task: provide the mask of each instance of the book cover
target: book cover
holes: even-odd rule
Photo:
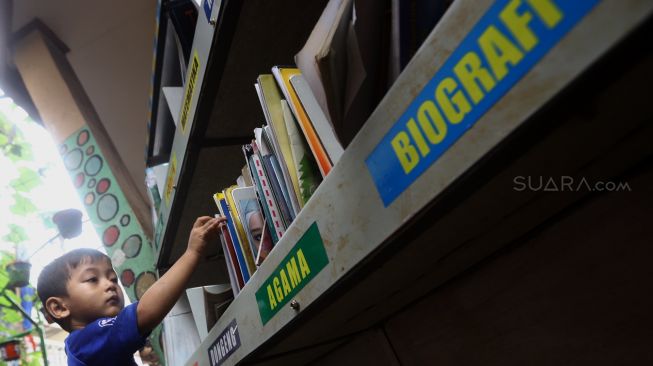
[[[287,228],[296,216],[295,210],[293,208],[293,201],[292,197],[294,196],[292,185],[289,180],[287,180],[281,167],[282,163],[276,150],[274,149],[273,134],[272,130],[270,126],[263,126],[262,143],[268,145],[268,147],[271,152],[270,157],[270,163],[274,175],[279,186],[288,215],[285,218]]]
[[[272,243],[268,229],[265,225],[264,215],[260,206],[254,187],[247,187],[234,189],[232,193],[235,202],[238,209],[239,215],[249,241],[252,245],[252,249],[256,259],[255,260],[257,266],[260,265],[272,248]]]
[[[301,73],[298,68],[288,68],[276,66],[272,70],[274,76],[291,108],[296,119],[304,135],[308,145],[316,161],[321,174],[326,177],[333,165],[316,132],[308,116],[302,107],[300,102],[290,82],[290,77]]]
[[[263,164],[263,171],[267,178],[267,182],[272,192],[273,199],[279,213],[284,230],[289,226],[292,221],[289,208],[284,198],[283,188],[282,183],[274,170],[272,161],[274,157],[269,147],[263,128],[255,128],[254,131],[256,140],[255,143],[256,148]]]
[[[235,202],[232,193],[237,186],[233,185],[224,190],[225,197],[231,218],[240,242],[240,246],[246,261],[250,275],[250,276],[256,271],[255,258],[256,253],[252,251],[249,241],[239,216]]]
[[[235,297],[244,286],[244,281],[240,272],[240,269],[237,257],[233,248],[233,244],[229,235],[226,225],[222,225],[220,228],[220,235],[219,235],[228,272],[232,289]]]
[[[330,0],[326,6],[303,47],[295,56],[295,62],[297,66],[305,76],[322,110],[326,113],[329,120],[332,124],[337,116],[332,115],[332,110],[329,106],[331,96],[327,92],[327,85],[331,84],[329,80],[325,80],[325,76],[321,74],[319,67],[320,60],[328,51],[331,47],[338,25],[351,8],[352,0]]]
[[[265,221],[270,233],[270,238],[274,246],[277,243],[279,239],[273,226],[270,210],[267,204],[265,204],[265,193],[259,177],[257,173],[256,165],[254,161],[254,150],[252,144],[256,144],[254,140],[251,144],[246,144],[242,146],[242,149],[246,159],[248,168],[250,172],[254,185],[253,185],[256,190],[260,205],[262,207],[265,218]]]
[[[244,283],[248,282],[250,277],[250,273],[247,266],[246,260],[242,252],[241,248],[235,228],[231,219],[227,204],[226,199],[223,192],[219,192],[214,195],[214,199],[218,207],[220,214],[226,217],[227,221],[227,230],[237,257],[240,270]]]
[[[328,121],[323,111],[319,105],[302,74],[291,76],[290,82],[298,97],[301,104],[312,123],[314,128],[332,162],[334,166],[342,155],[344,151],[342,145],[339,141],[332,126]]]
[[[295,164],[294,168],[297,174],[300,188],[300,204],[302,208],[317,188],[321,181],[322,177],[313,156],[309,151],[307,144],[303,136],[297,128],[297,123],[286,100],[282,100],[282,109],[284,116],[284,120],[289,136],[291,151]]]
[[[282,237],[285,231],[281,215],[275,201],[270,183],[264,171],[264,165],[255,141],[251,144],[253,151],[252,158],[253,160],[254,168],[261,185],[263,196],[264,197],[262,201],[264,206],[267,206],[270,215],[269,219],[271,224],[271,231],[273,231],[278,239]]]
[[[281,106],[281,96],[275,80],[273,74],[264,74],[258,76],[256,87],[257,92],[267,121],[267,125],[271,127],[271,131],[268,135],[272,143],[282,171],[284,179],[289,187],[292,191],[290,197],[291,204],[294,212],[294,216],[297,215],[301,207],[299,203],[299,184],[297,176],[294,169],[294,163],[290,149],[290,145],[287,131]]]

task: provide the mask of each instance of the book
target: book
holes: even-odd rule
[[[295,165],[294,169],[297,173],[300,190],[300,194],[299,198],[301,207],[305,205],[320,183],[322,178],[314,158],[311,153],[303,136],[298,130],[297,123],[286,100],[282,100],[282,109],[286,126],[288,132],[291,151]]]
[[[240,243],[240,249],[242,250],[250,276],[256,271],[255,258],[255,254],[252,250],[238,213],[236,205],[231,192],[238,186],[232,185],[223,191],[227,203],[227,207],[229,211],[229,215],[234,226]]]
[[[329,78],[333,73],[327,68],[329,61],[325,61],[329,54],[333,55],[335,50],[334,39],[340,29],[346,26],[347,17],[351,12],[353,0],[330,0],[326,6],[303,47],[295,56],[295,62],[297,66],[305,76],[321,108],[327,115],[330,122],[334,124],[339,117],[339,103],[340,95],[334,95],[339,90],[333,87],[334,81]],[[340,60],[347,55],[341,44],[338,54]],[[342,71],[339,77],[344,77]],[[330,61],[334,61],[333,56]],[[323,73],[327,71],[327,76]]]
[[[270,183],[264,170],[264,165],[255,140],[251,145],[253,152],[252,159],[255,172],[260,183],[262,195],[261,200],[263,206],[267,207],[269,214],[268,220],[270,224],[271,230],[276,236],[277,241],[283,236],[285,229],[282,218],[276,203]]]
[[[284,230],[289,226],[292,221],[292,217],[287,203],[286,202],[284,192],[284,183],[277,174],[277,172],[274,167],[275,156],[270,149],[270,145],[263,128],[254,128],[256,152],[257,150],[263,164],[263,172],[267,178],[267,182],[272,192],[272,198],[278,210]]]
[[[231,284],[232,289],[235,297],[244,286],[245,282],[244,282],[237,257],[226,225],[222,225],[220,228],[220,239]]]
[[[260,206],[254,187],[248,187],[235,189],[231,192],[239,212],[240,218],[250,243],[252,244],[255,255],[255,262],[257,266],[261,264],[272,248],[272,242],[270,238],[269,230],[265,224],[264,215]]]
[[[291,108],[294,115],[312,153],[316,161],[321,174],[325,176],[329,173],[333,165],[321,142],[318,137],[310,120],[302,107],[300,102],[290,82],[290,77],[301,73],[298,68],[288,68],[276,66],[272,68],[273,74]]]
[[[229,236],[238,261],[239,267],[244,283],[248,282],[251,274],[249,270],[247,262],[241,248],[240,241],[239,243],[238,238],[227,204],[226,199],[223,192],[214,193],[214,199],[221,215],[227,217],[227,227]]]
[[[281,102],[282,98],[273,75],[271,74],[263,74],[258,76],[256,88],[267,123],[271,128],[271,133],[268,134],[273,144],[275,154],[280,162],[280,166],[285,180],[287,184],[292,191],[290,195],[290,201],[295,217],[299,212],[301,206],[299,203],[299,182],[294,167],[294,163],[290,149],[290,144],[281,106]]]
[[[302,106],[312,123],[314,128],[332,163],[335,165],[342,155],[344,150],[336,135],[332,125],[330,124],[307,83],[302,74],[291,76],[290,82],[297,95]]]
[[[256,189],[257,195],[265,217],[265,221],[270,233],[270,238],[272,241],[273,245],[276,244],[279,238],[276,231],[273,226],[269,206],[265,204],[266,196],[260,178],[258,177],[257,168],[254,158],[254,150],[252,144],[244,144],[242,147],[252,179],[254,188]],[[255,140],[251,142],[255,144]]]
[[[315,95],[318,103],[330,122],[342,146],[346,147],[360,129],[389,87],[387,80],[388,70],[388,43],[391,28],[388,15],[391,11],[390,0],[330,0],[304,46],[295,57],[296,64],[305,76],[308,85]]]
[[[296,216],[292,197],[294,197],[294,191],[290,182],[286,177],[281,167],[282,163],[279,158],[279,155],[274,147],[275,146],[273,133],[270,126],[264,126],[262,129],[262,143],[267,146],[271,153],[269,158],[272,171],[272,175],[276,178],[280,191],[282,197],[277,199],[283,199],[282,215],[283,213],[286,224],[286,228],[290,225]]]

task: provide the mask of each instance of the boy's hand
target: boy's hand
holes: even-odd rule
[[[187,251],[190,251],[201,256],[204,252],[208,243],[213,241],[216,239],[219,232],[219,225],[227,220],[225,217],[214,218],[207,216],[202,216],[197,219],[194,224],[190,234]]]
[[[197,266],[208,243],[216,239],[219,231],[219,225],[226,221],[225,217],[215,218],[204,216],[198,218],[192,228],[186,253],[179,258],[166,273],[153,284],[143,295],[137,305],[137,315],[138,329],[142,335],[148,334],[154,327],[160,323],[173,306],[183,291],[193,271]]]

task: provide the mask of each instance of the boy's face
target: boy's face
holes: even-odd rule
[[[122,291],[118,284],[118,278],[112,267],[110,262],[102,259],[93,261],[89,260],[82,261],[75,269],[71,270],[71,275],[66,286],[68,294],[65,300],[70,311],[71,323],[73,328],[81,326],[82,327],[99,318],[116,316],[124,306],[124,301]]]

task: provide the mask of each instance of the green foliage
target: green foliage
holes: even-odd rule
[[[15,224],[10,224],[8,225],[10,232],[3,237],[4,240],[15,244],[19,244],[23,242],[28,239],[27,235],[24,228]]]
[[[31,144],[17,125],[0,112],[0,155],[14,163],[15,169],[18,173],[18,177],[9,182],[2,193],[13,197],[15,203],[8,208],[14,215],[25,216],[36,213],[37,208],[29,197],[30,192],[36,187],[43,184],[41,176],[41,169],[30,168],[34,165],[34,157]],[[0,296],[0,341],[7,340],[22,332],[22,323],[23,317],[4,296]],[[5,266],[15,260],[14,253],[4,250],[0,250],[0,291],[16,303],[20,305],[20,299],[13,291],[4,291],[9,279]],[[13,244],[15,253],[17,247],[29,239],[28,233],[23,226],[15,224],[3,217],[3,224],[7,225],[8,233],[2,237],[1,241]],[[42,364],[42,357],[40,352],[28,353],[24,352],[20,362],[20,366],[34,366]],[[9,174],[6,170],[0,174]],[[0,365],[7,365],[1,361]]]
[[[11,212],[17,215],[25,216],[36,212],[37,210],[36,206],[32,202],[30,199],[21,194],[17,193],[13,195],[15,202],[10,208]]]
[[[28,192],[34,188],[42,184],[41,176],[36,172],[34,170],[23,167],[21,167],[18,169],[20,176],[9,184],[13,189],[19,192]]]

